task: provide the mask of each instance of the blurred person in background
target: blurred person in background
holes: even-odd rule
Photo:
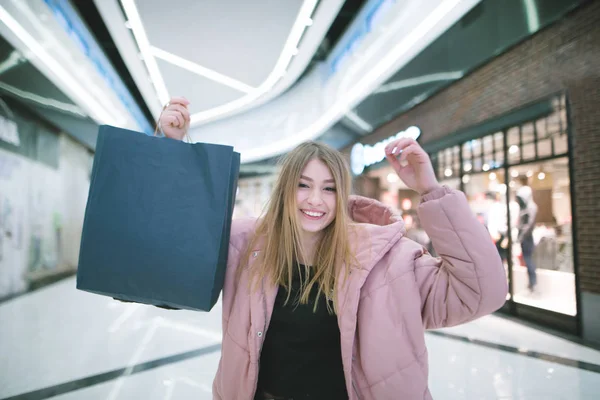
[[[507,230],[508,232],[507,219],[506,204],[503,204],[499,193],[495,191],[488,191],[486,194],[486,199],[490,202],[486,217],[486,225],[491,237],[494,242],[503,262],[507,260],[508,239]]]
[[[414,215],[410,214],[412,223],[407,227],[406,237],[422,245],[431,254],[435,256],[435,251],[431,240],[426,231],[422,227],[418,215]]]
[[[391,143],[384,149],[388,160],[405,184],[423,196],[418,212],[422,226],[443,256],[435,259],[419,244],[407,238],[401,217],[376,200],[351,195],[351,174],[344,155],[329,146],[312,141],[301,144],[284,156],[279,175],[266,211],[261,218],[236,220],[232,223],[228,262],[222,301],[223,336],[221,358],[213,386],[213,398],[217,400],[285,399],[340,400],[429,399],[427,357],[424,330],[457,325],[493,312],[504,304],[507,292],[505,272],[497,252],[485,229],[474,216],[463,193],[438,184],[428,155],[415,140],[404,138]],[[187,134],[190,119],[185,98],[174,98],[164,109],[158,123],[167,137],[180,140]]]
[[[533,236],[538,207],[533,200],[533,194],[530,186],[521,186],[516,193],[516,200],[520,209],[518,223],[518,236],[517,240],[521,246],[523,258],[527,268],[529,282],[528,289],[534,293],[537,283],[536,265],[534,264],[533,255],[535,248],[535,244]]]

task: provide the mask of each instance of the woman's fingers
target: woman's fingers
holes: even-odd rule
[[[401,138],[390,143],[386,146],[385,150],[386,156],[387,154],[394,155],[398,155],[407,147],[414,144],[418,145],[414,139],[408,138]]]
[[[408,157],[412,155],[419,156],[421,151],[421,150],[420,146],[415,143],[416,144],[411,144],[404,148],[399,158],[400,164],[403,165],[407,164],[409,162]]]
[[[170,104],[167,108],[166,110],[180,113],[184,120],[184,121],[189,122],[190,120],[190,115],[188,109],[184,106],[180,104]]]
[[[169,102],[169,105],[179,104],[183,106],[187,106],[191,103],[184,97],[172,97]]]
[[[185,124],[183,116],[177,111],[166,111],[163,117],[163,120],[169,125],[180,128],[185,126]]]
[[[388,161],[394,170],[399,171],[402,167],[399,160],[398,159],[395,155],[386,153],[386,157]]]

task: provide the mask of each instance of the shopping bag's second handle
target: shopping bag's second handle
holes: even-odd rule
[[[152,136],[157,136],[159,129],[163,136],[167,137],[166,136],[162,128],[160,121],[161,118],[163,113],[170,104],[170,102],[167,102],[163,107],[159,116],[158,120],[155,125],[154,135]],[[192,143],[191,137],[190,137],[188,132],[186,132],[186,136],[188,143]]]

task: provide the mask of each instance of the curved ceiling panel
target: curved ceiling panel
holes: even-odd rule
[[[389,0],[372,0],[360,12],[350,29],[325,63],[312,71],[290,90],[273,101],[241,115],[206,125],[192,132],[192,139],[233,145],[242,155],[242,162],[252,162],[284,153],[303,141],[317,138],[384,82],[399,69],[405,65],[478,3],[478,0],[416,0],[400,2]]]
[[[172,96],[184,96],[194,104],[194,110],[202,111],[213,108],[236,99],[240,97],[240,91],[231,88],[218,83],[213,80],[198,76],[192,72],[186,70],[161,60],[157,60],[158,65],[165,78],[166,83]]]
[[[238,1],[232,2],[221,0],[178,0],[174,3],[162,0],[143,0],[136,3],[140,17],[151,45],[223,74],[253,87],[257,87],[266,79],[273,69],[279,57],[304,0],[286,0]]]

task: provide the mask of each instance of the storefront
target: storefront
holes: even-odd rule
[[[502,36],[510,46],[488,48],[478,64],[466,70],[461,62],[471,55],[473,47],[490,43],[507,32],[496,30],[497,26],[514,26],[521,15],[517,12],[510,18],[498,14],[497,2],[485,1],[471,14],[445,34],[410,66],[402,69],[352,111],[375,129],[358,140],[361,146],[376,148],[390,138],[415,126],[419,132],[418,140],[430,155],[440,182],[465,192],[473,210],[496,243],[505,265],[511,292],[502,311],[516,317],[571,334],[600,346],[600,269],[598,246],[600,231],[600,144],[599,128],[600,77],[598,44],[600,40],[600,2],[561,2],[562,11],[544,9],[545,26],[534,33],[525,34],[516,42]],[[385,161],[368,165],[380,156],[371,155],[364,160],[364,171],[355,177],[355,192],[380,199],[403,212],[412,238],[427,244],[428,239],[420,227],[415,211],[419,200],[399,182]],[[526,227],[525,217],[533,211],[537,211],[531,236],[518,233]],[[450,77],[447,71],[463,71],[451,82],[436,86],[427,80]],[[532,198],[527,208],[519,204],[519,197]],[[343,150],[351,157],[352,145]],[[475,34],[480,40],[466,43]]]
[[[577,329],[578,312],[576,274],[573,252],[573,222],[569,123],[566,96],[561,93],[496,118],[451,134],[442,140],[423,145],[430,155],[439,180],[443,184],[464,192],[475,214],[486,227],[504,262],[510,289],[504,311],[512,314],[519,315],[574,333]],[[408,236],[434,251],[425,232],[420,228],[416,211],[420,197],[404,186],[389,165],[382,162],[367,167],[362,175],[357,177],[357,190],[363,194],[376,198],[402,213],[407,226]],[[526,205],[537,210],[531,237],[519,233],[526,228],[523,216]],[[356,169],[357,165],[370,163],[360,156],[358,162],[355,150],[351,161]],[[527,197],[530,192],[530,203],[519,205],[519,197]],[[376,144],[368,148],[384,150]]]

